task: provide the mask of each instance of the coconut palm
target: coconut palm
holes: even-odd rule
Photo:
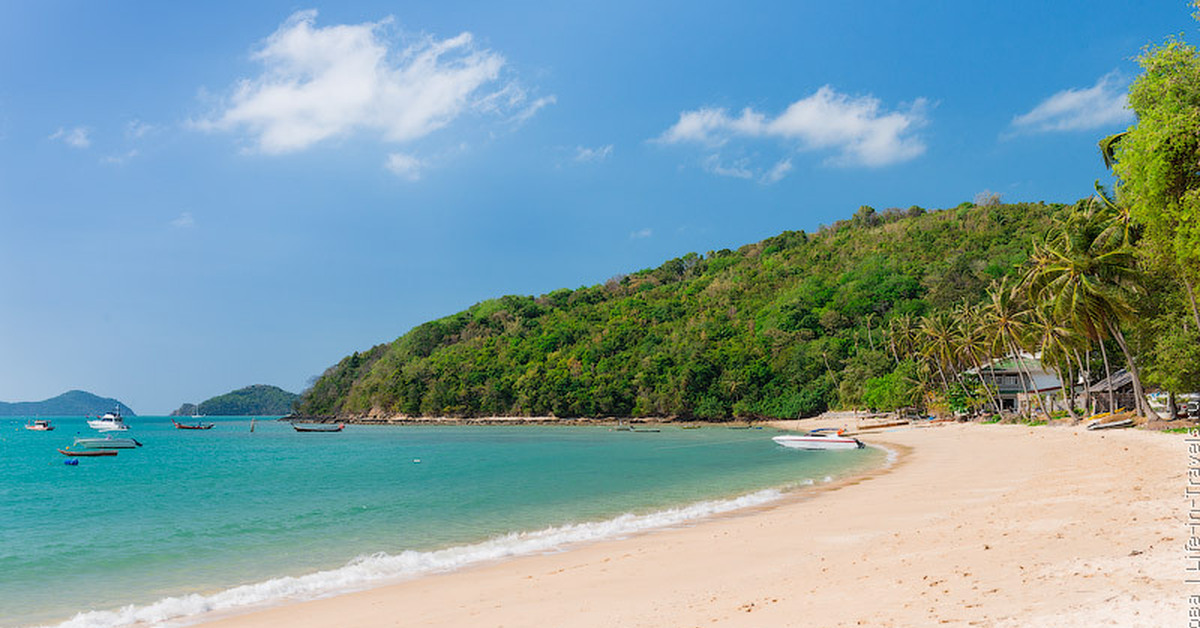
[[[1010,286],[1006,277],[999,282],[994,282],[987,292],[989,300],[983,309],[983,319],[986,336],[995,353],[1012,356],[1022,377],[1020,377],[1023,393],[1029,398],[1028,382],[1032,381],[1032,376],[1025,368],[1021,355],[1025,340],[1031,330],[1030,313],[1019,285]]]
[[[1103,203],[1094,203],[1077,209],[1054,228],[1046,241],[1036,246],[1025,282],[1033,299],[1050,304],[1050,315],[1073,326],[1104,350],[1103,341],[1111,337],[1116,341],[1126,359],[1128,370],[1132,376],[1138,414],[1147,417],[1148,411],[1137,366],[1120,327],[1121,323],[1134,319],[1133,296],[1139,292],[1141,276],[1136,266],[1133,249],[1128,240],[1104,235],[1112,233],[1113,223],[1121,219]]]
[[[982,376],[984,360],[989,360],[993,357],[990,344],[988,340],[983,322],[983,313],[979,307],[964,301],[954,311],[957,335],[956,339],[960,360],[974,367],[980,376],[980,380],[990,404],[995,412],[1000,412],[1000,404],[997,396],[993,394],[992,388]]]

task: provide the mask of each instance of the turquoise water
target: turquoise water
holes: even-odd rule
[[[0,624],[118,625],[135,621],[178,621],[198,612],[323,595],[488,560],[671,525],[776,498],[779,491],[820,482],[882,462],[884,453],[873,449],[834,453],[788,450],[771,443],[772,430],[684,429],[666,427],[659,433],[618,432],[601,427],[494,427],[350,426],[335,434],[301,434],[285,423],[259,419],[252,434],[246,417],[208,417],[217,427],[206,431],[175,430],[167,418],[133,417],[127,434],[146,446],[108,458],[81,458],[78,466],[67,466],[55,448],[69,446],[75,435],[96,436],[82,418],[57,418],[52,433],[23,430],[24,419],[0,419]]]

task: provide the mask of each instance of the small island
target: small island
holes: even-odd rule
[[[89,392],[80,390],[71,390],[55,397],[40,401],[14,402],[0,402],[0,416],[90,416],[118,410],[123,416],[137,416],[134,411],[117,399],[101,397]]]
[[[299,396],[275,386],[267,385],[252,385],[211,398],[198,404],[185,403],[178,409],[172,412],[169,416],[263,416],[286,415],[292,412],[292,406]]]

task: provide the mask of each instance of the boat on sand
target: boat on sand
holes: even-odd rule
[[[843,450],[864,448],[865,444],[859,439],[844,435],[844,430],[834,430],[830,428],[813,430],[805,434],[789,434],[772,437],[772,440],[778,444],[785,447],[808,450]]]

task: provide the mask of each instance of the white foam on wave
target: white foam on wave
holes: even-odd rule
[[[872,445],[870,446],[886,452],[886,459],[884,465],[885,468],[890,467],[899,459],[899,452],[886,446],[876,445]]]
[[[764,504],[782,497],[780,490],[768,489],[730,499],[699,502],[688,506],[641,515],[625,514],[609,520],[547,528],[540,531],[508,534],[475,544],[430,551],[407,551],[394,555],[380,553],[357,557],[342,567],[295,577],[283,577],[236,587],[208,595],[195,594],[166,598],[145,606],[130,605],[117,610],[84,612],[61,624],[58,628],[105,628],[138,624],[186,623],[188,618],[215,611],[225,611],[295,599],[310,599],[367,588],[373,584],[459,569],[471,565],[525,555],[557,550],[569,545],[622,537],[640,532],[680,525],[715,515]]]

